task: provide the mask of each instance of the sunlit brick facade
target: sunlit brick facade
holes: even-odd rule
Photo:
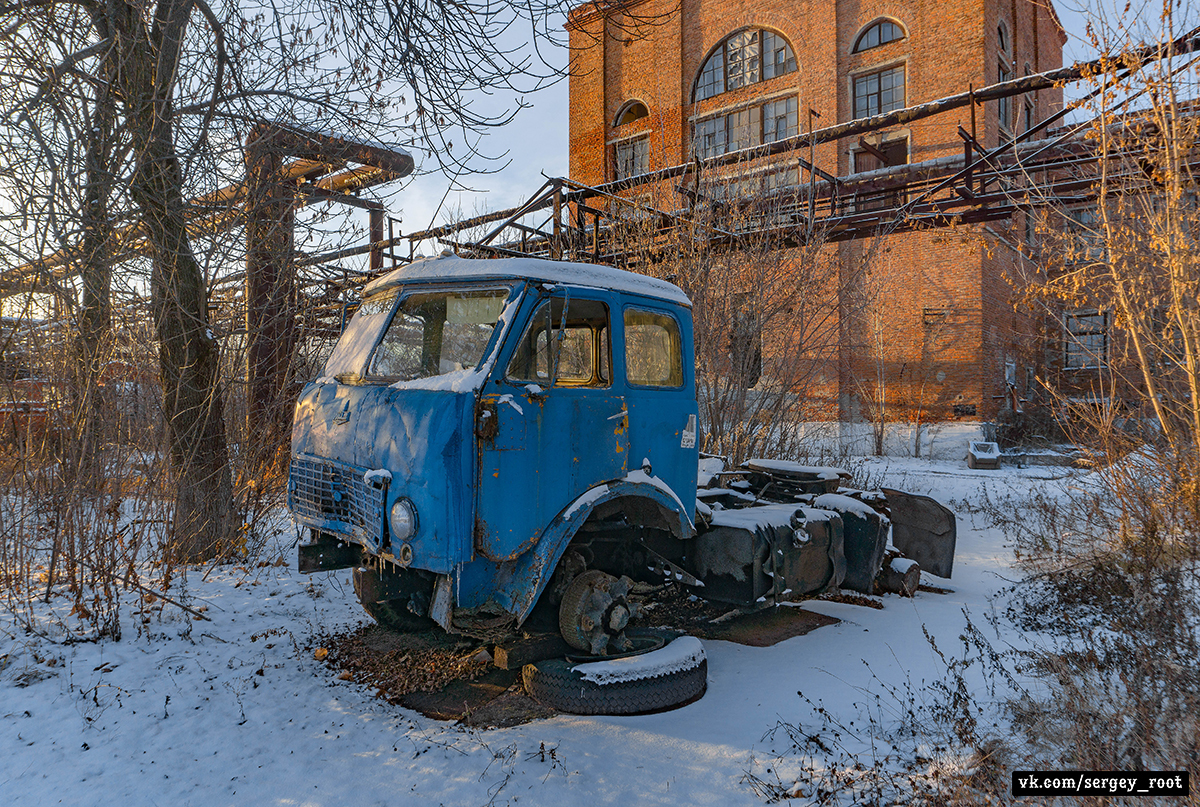
[[[573,55],[570,90],[570,172],[573,179],[595,185],[743,147],[782,139],[800,132],[919,103],[1061,66],[1064,30],[1046,0],[793,0],[789,1],[635,0],[619,4],[589,3],[574,9],[568,24]],[[837,355],[827,354],[828,370],[822,373],[830,416],[861,420],[864,379],[876,377],[882,362],[894,417],[992,419],[1013,390],[1022,395],[1036,358],[1030,347],[1031,326],[1013,313],[1009,283],[1019,254],[1022,220],[991,225],[890,235],[875,250],[869,266],[884,317],[843,322]],[[972,130],[972,110],[964,108],[864,137],[816,146],[812,154],[814,165],[839,178],[880,167],[963,154],[957,127]],[[990,147],[1061,108],[1061,90],[1046,90],[1029,99],[1014,98],[977,107],[974,125],[979,142]],[[808,182],[808,175],[783,155],[771,162],[770,185]],[[849,267],[868,245],[852,241],[830,246]],[[670,206],[677,179],[659,186],[655,204]]]

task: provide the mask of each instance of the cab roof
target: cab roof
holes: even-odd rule
[[[611,290],[641,295],[688,307],[692,303],[680,288],[666,281],[606,266],[533,258],[463,259],[447,251],[434,258],[420,258],[368,283],[362,293],[366,296],[406,283],[423,282],[521,279]]]

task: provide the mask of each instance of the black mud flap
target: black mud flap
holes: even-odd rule
[[[341,540],[324,533],[315,533],[316,540],[312,543],[298,545],[298,570],[302,573],[310,573],[336,570],[358,566],[362,561],[362,547],[357,544]]]
[[[930,497],[883,488],[883,492],[886,498],[893,527],[892,542],[905,556],[917,562],[923,570],[940,577],[951,578],[956,542],[956,518],[953,512]]]

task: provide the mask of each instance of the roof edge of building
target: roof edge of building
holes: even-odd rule
[[[607,15],[613,11],[624,11],[643,4],[648,0],[586,0],[568,11],[564,28],[570,30],[579,28],[582,24]]]

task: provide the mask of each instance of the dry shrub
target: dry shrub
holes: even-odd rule
[[[1200,674],[1195,667],[1200,629],[1197,545],[1187,474],[1181,475],[1169,452],[1145,448],[1089,475],[1057,498],[1042,495],[1023,507],[1006,506],[999,525],[1006,526],[1029,577],[1013,588],[1006,615],[1034,637],[1034,649],[1021,653],[1021,671],[1042,683],[1041,695],[1012,702],[1014,722],[1046,767],[1091,770],[1186,770],[1194,765],[1200,753]]]

